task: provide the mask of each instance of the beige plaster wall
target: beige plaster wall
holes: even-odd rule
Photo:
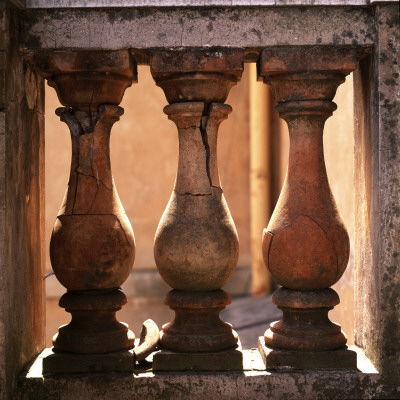
[[[346,271],[338,283],[333,286],[340,296],[341,303],[330,312],[330,319],[341,324],[350,344],[354,344],[354,282],[355,208],[354,202],[355,198],[354,173],[354,145],[353,77],[352,73],[346,78],[346,82],[340,86],[334,99],[338,106],[332,117],[327,121],[325,129],[324,142],[325,155],[327,172],[330,185],[350,237],[350,257]]]

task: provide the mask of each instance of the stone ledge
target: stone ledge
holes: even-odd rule
[[[257,49],[270,46],[301,45],[305,46],[328,45],[373,46],[375,39],[375,25],[373,13],[368,7],[353,7],[350,13],[347,8],[323,6],[317,7],[264,7],[212,8],[205,11],[200,8],[159,7],[139,8],[91,9],[31,9],[23,12],[21,22],[21,47],[23,51],[39,49],[116,49],[129,48],[139,50],[165,48],[219,47]]]
[[[99,373],[62,375],[43,377],[40,356],[34,363],[28,372],[20,378],[18,393],[15,398],[19,400],[42,399],[92,399],[99,398],[103,400],[128,399],[172,399],[176,400],[187,399],[193,400],[198,399],[249,399],[264,398],[281,399],[285,398],[310,400],[321,399],[396,398],[396,388],[385,388],[383,376],[379,375],[360,349],[352,347],[358,354],[358,371],[340,370],[327,370],[321,371],[313,370],[301,372],[288,371],[284,372],[268,372],[264,370],[261,357],[255,349],[243,351],[244,361],[244,370],[232,372],[154,372],[144,367],[133,374],[127,373]]]
[[[302,6],[306,5],[315,6],[323,5],[334,6],[366,6],[378,0],[88,0],[26,0],[26,8],[77,8],[118,7],[122,8],[127,7],[211,7],[216,6],[235,7],[258,6]],[[397,0],[384,0],[387,2],[397,2]]]

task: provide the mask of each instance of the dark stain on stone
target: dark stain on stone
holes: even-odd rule
[[[342,43],[342,40],[340,36],[336,34],[333,35],[333,41],[332,39],[333,44],[338,44]]]
[[[395,274],[397,270],[397,266],[395,265],[391,265],[393,266],[388,267],[387,272],[388,270],[388,274],[393,275]]]
[[[365,39],[367,40],[371,40],[369,41],[374,42],[374,35],[370,34],[372,33],[368,33],[365,35]]]
[[[388,60],[389,59],[386,53],[381,53],[379,57],[380,63],[385,64]]]
[[[240,18],[239,13],[240,12],[234,12],[229,18],[230,20],[235,22],[239,21]]]
[[[258,30],[254,28],[253,29],[252,27],[251,32],[257,36],[259,42],[261,42],[262,38],[261,32]]]
[[[213,26],[212,22],[210,22],[207,24],[207,28],[208,32],[212,32],[213,30]]]
[[[342,37],[349,38],[353,38],[353,36],[354,36],[352,31],[350,30],[344,30],[342,33]]]
[[[26,46],[29,48],[34,49],[41,48],[41,41],[39,36],[36,36],[30,35],[25,41]]]
[[[397,85],[397,81],[393,78],[388,78],[384,80],[384,84],[387,86],[395,86]]]

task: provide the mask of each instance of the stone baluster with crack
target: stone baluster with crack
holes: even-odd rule
[[[274,293],[272,300],[283,312],[283,319],[273,323],[259,342],[259,348],[267,368],[347,368],[356,366],[356,353],[347,349],[346,338],[339,325],[331,322],[327,312],[340,302],[337,293],[329,287],[339,280],[346,268],[349,256],[349,239],[329,186],[325,167],[323,149],[323,129],[326,120],[336,108],[333,98],[339,85],[344,82],[345,76],[356,68],[356,55],[353,49],[326,48],[312,49],[283,48],[262,50],[258,67],[259,77],[272,86],[279,114],[288,123],[290,138],[289,163],[285,182],[277,204],[267,228],[263,234],[263,254],[266,265],[276,282],[283,286]]]
[[[135,255],[135,241],[132,228],[119,199],[111,172],[110,155],[110,132],[114,123],[118,121],[124,110],[119,106],[126,88],[136,81],[136,64],[128,51],[79,51],[36,53],[34,61],[38,69],[56,90],[60,101],[65,107],[56,109],[57,116],[70,128],[72,147],[71,167],[68,187],[54,226],[50,244],[50,258],[56,277],[68,291],[61,297],[59,305],[72,315],[72,322],[59,328],[59,332],[53,338],[54,354],[44,360],[44,371],[55,372],[80,372],[110,370],[132,370],[135,363],[135,353],[129,350],[133,348],[135,337],[125,324],[117,321],[115,315],[128,300],[120,288],[131,272]]]
[[[224,104],[230,89],[240,80],[243,69],[243,51],[207,51],[156,52],[151,61],[151,72],[158,86],[162,88],[170,105],[163,110],[177,126],[179,138],[179,159],[175,186],[169,202],[160,222],[155,237],[154,252],[156,264],[162,277],[173,289],[166,295],[165,302],[175,313],[175,320],[163,327],[160,341],[163,351],[155,355],[153,368],[157,370],[178,369],[241,369],[242,360],[240,351],[235,350],[238,346],[238,337],[230,325],[220,320],[219,314],[230,302],[230,295],[221,289],[233,273],[237,263],[239,251],[238,236],[224,197],[219,178],[217,160],[217,143],[218,127],[231,111],[231,107]]]

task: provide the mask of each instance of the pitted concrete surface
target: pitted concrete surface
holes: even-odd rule
[[[42,377],[42,358],[48,350],[45,350],[32,366],[29,371],[20,381],[20,391],[18,399],[30,400],[92,399],[112,400],[117,399],[156,399],[175,400],[188,399],[192,400],[203,399],[211,400],[218,399],[258,399],[262,398],[281,399],[343,399],[382,398],[388,395],[387,389],[380,384],[380,376],[362,353],[358,349],[359,370],[349,371],[301,371],[270,372],[264,371],[264,366],[257,350],[244,351],[244,369],[239,372],[153,372],[150,368],[137,370],[134,374],[124,373],[59,375]],[[396,394],[392,392],[387,398],[395,398]]]
[[[338,7],[250,7],[228,8],[219,7],[203,9],[199,8],[152,8],[77,9],[38,9],[25,11],[22,16],[21,31],[23,49],[88,49],[120,49],[125,48],[144,49],[161,48],[214,47],[258,49],[269,46],[300,45],[351,45],[370,46],[374,45],[375,31],[372,8],[360,7],[349,10]]]

